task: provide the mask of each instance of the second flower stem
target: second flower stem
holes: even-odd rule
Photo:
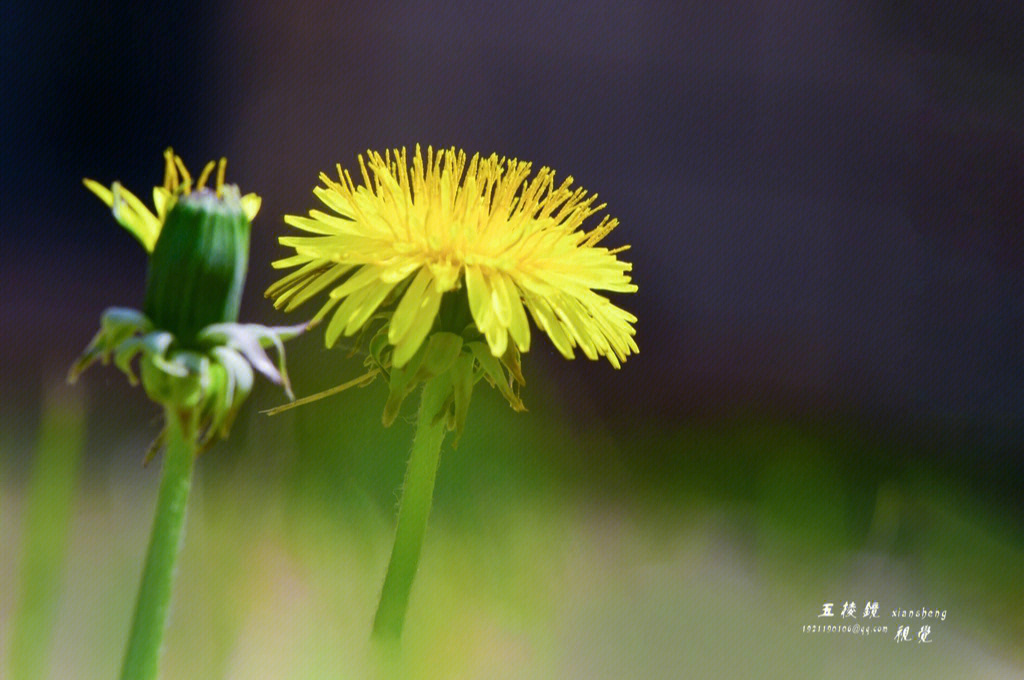
[[[409,459],[399,511],[395,540],[374,623],[373,636],[379,641],[396,641],[400,638],[411,588],[417,568],[431,506],[440,450],[446,431],[445,418],[437,418],[443,407],[452,380],[446,373],[426,381],[422,391],[413,446]]]
[[[120,680],[151,680],[157,677],[159,659],[171,596],[175,566],[181,542],[196,450],[196,424],[194,414],[166,408],[167,443],[153,527],[122,672]]]

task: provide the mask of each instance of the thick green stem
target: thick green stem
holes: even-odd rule
[[[400,638],[412,583],[416,572],[430,510],[441,445],[446,431],[445,418],[437,418],[443,406],[452,380],[446,373],[425,382],[422,392],[414,441],[408,464],[398,518],[395,541],[383,587],[373,629],[374,638],[380,641],[396,641]]]
[[[166,412],[167,444],[153,527],[126,654],[121,676],[122,680],[151,680],[157,677],[158,665],[171,595],[175,566],[180,547],[196,449],[196,422],[193,414],[168,408]]]

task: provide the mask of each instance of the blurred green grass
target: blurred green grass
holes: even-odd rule
[[[537,373],[524,396],[531,412],[515,415],[491,390],[477,390],[466,433],[457,449],[443,448],[434,511],[410,605],[402,656],[388,670],[398,678],[859,677],[867,673],[905,677],[1020,677],[1024,668],[1024,552],[1018,524],[956,475],[901,454],[896,445],[863,436],[850,426],[735,420],[716,423],[604,422],[565,412],[565,394]],[[246,413],[230,439],[200,459],[163,665],[166,678],[301,678],[374,677],[381,671],[367,641],[393,532],[394,511],[412,430],[406,419],[382,429],[383,385],[375,384],[272,418]],[[87,479],[76,503],[49,678],[97,678],[114,676],[121,658],[155,495],[158,470],[140,468],[147,423],[128,425],[104,403],[91,410]],[[801,625],[818,623],[822,602],[877,600],[888,633],[870,637],[801,633]],[[3,546],[19,546],[27,478],[6,446],[24,444],[16,423],[5,423],[0,534]],[[933,622],[933,645],[895,645],[895,626],[890,608],[946,608],[946,622]],[[0,562],[0,640],[9,638],[16,551],[5,549]],[[308,369],[294,378],[305,392],[315,391],[351,376]],[[279,394],[264,386],[253,397],[260,409],[278,404]]]
[[[50,390],[44,403],[31,476],[25,488],[24,526],[19,555],[17,596],[12,617],[13,622],[9,650],[11,675],[20,678],[42,678],[46,672],[53,628],[59,602],[71,514],[77,492],[78,471],[84,442],[84,415],[81,395],[58,388]]]

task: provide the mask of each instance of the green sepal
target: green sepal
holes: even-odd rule
[[[428,339],[426,352],[416,375],[417,381],[425,381],[446,371],[455,361],[459,355],[464,341],[459,335],[445,332],[436,332]]]
[[[376,367],[383,368],[391,363],[384,357],[384,352],[391,347],[388,340],[388,329],[386,325],[380,329],[370,341],[368,345],[369,355]]]
[[[505,353],[500,360],[502,364],[508,372],[511,381],[520,386],[525,385],[525,379],[522,373],[520,358],[520,353],[513,343],[509,343]]]
[[[272,381],[283,386],[289,399],[294,399],[285,365],[283,342],[299,335],[306,329],[306,323],[288,327],[267,327],[256,324],[225,323],[212,325],[203,329],[196,337],[196,344],[200,347],[209,347],[224,346],[236,352],[254,368]],[[278,362],[276,368],[263,349],[272,346],[277,350]]]
[[[165,331],[156,331],[142,336],[129,338],[118,345],[114,353],[114,365],[128,376],[130,384],[136,385],[138,381],[131,368],[131,363],[139,352],[152,357],[156,367],[175,376],[181,377],[186,373],[183,368],[169,364],[163,358],[174,341],[173,335]]]
[[[74,383],[83,372],[98,359],[105,364],[109,361],[111,353],[124,341],[139,332],[147,333],[152,330],[152,324],[146,316],[135,309],[113,307],[105,310],[101,317],[100,329],[69,371],[67,379],[69,383]],[[133,386],[137,381],[130,369],[126,372]]]
[[[483,371],[489,383],[496,387],[512,408],[517,411],[526,411],[526,408],[517,393],[513,390],[512,381],[506,374],[502,363],[492,355],[487,344],[480,342],[472,342],[467,344]]]
[[[182,346],[191,347],[198,331],[209,325],[237,320],[246,273],[251,225],[242,208],[237,187],[223,186],[221,197],[207,188],[180,197],[168,213],[150,258],[144,311],[156,328],[171,331]]]
[[[180,410],[193,409],[199,406],[207,392],[209,380],[209,358],[192,352],[183,351],[177,353],[172,363],[155,354],[144,354],[140,361],[140,372],[143,386],[150,398],[158,403],[175,406]]]
[[[200,411],[205,417],[204,422],[200,422],[200,431],[206,431],[203,440],[211,440],[216,436],[226,437],[231,425],[223,427],[226,421],[232,421],[234,415],[231,411],[231,405],[233,393],[233,380],[229,372],[220,361],[210,362],[207,380],[208,385]],[[201,439],[199,450],[203,449]]]
[[[480,376],[475,371],[475,357],[470,353],[462,353],[456,360],[451,369],[452,385],[453,389],[448,429],[455,432],[453,447],[457,447],[463,433],[467,419],[473,388]]]
[[[236,350],[223,346],[213,347],[210,352],[215,360],[210,362],[209,381],[206,391],[206,399],[201,410],[204,417],[201,427],[203,434],[200,440],[200,452],[205,451],[214,441],[227,437],[243,402],[251,392],[254,380],[254,372],[249,363]]]
[[[166,424],[161,430],[157,436],[148,447],[143,459],[143,467],[147,466],[163,448],[166,444],[167,433]]]
[[[403,402],[419,383],[444,373],[451,367],[459,356],[463,343],[461,336],[446,332],[438,332],[431,335],[428,339],[403,367],[392,367],[389,377],[389,394],[382,417],[382,421],[385,427],[390,426],[396,418]]]

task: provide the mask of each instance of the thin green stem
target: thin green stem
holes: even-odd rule
[[[157,677],[158,665],[171,594],[175,566],[180,547],[196,449],[196,426],[194,414],[170,408],[166,409],[167,445],[152,532],[121,676],[122,680],[151,680]]]
[[[446,432],[445,419],[437,417],[443,407],[451,381],[447,373],[426,381],[422,391],[413,446],[409,459],[399,511],[395,540],[374,623],[373,636],[379,641],[396,641],[400,638],[411,588],[417,568],[432,501],[433,492],[441,445]]]

